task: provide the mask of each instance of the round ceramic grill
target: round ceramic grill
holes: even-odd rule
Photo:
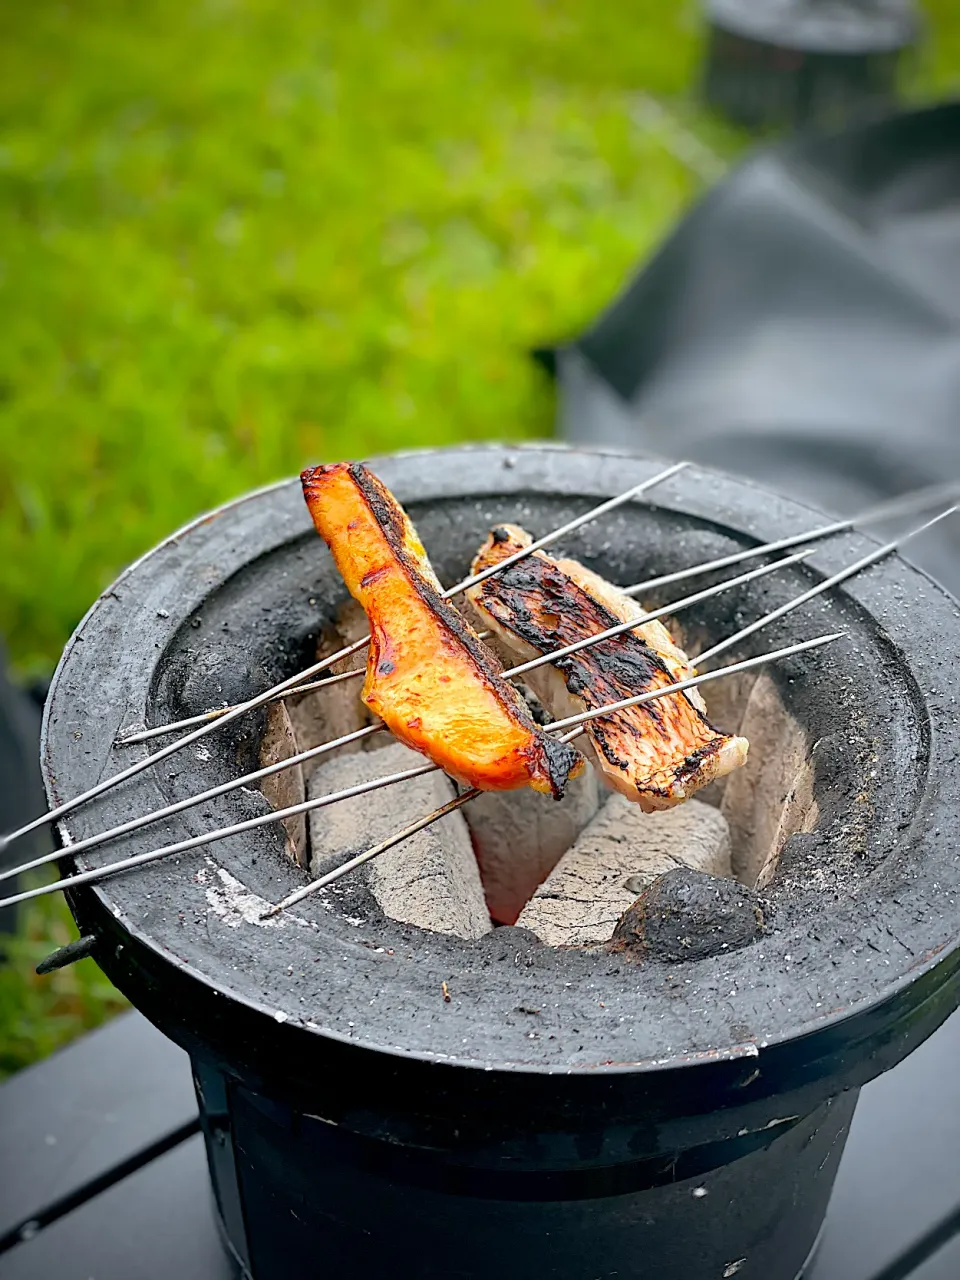
[[[752,713],[749,735],[764,744],[729,811],[741,879],[756,881],[773,832],[782,847],[763,894],[764,929],[749,946],[670,965],[603,948],[555,948],[507,928],[470,940],[385,917],[362,873],[268,921],[261,911],[304,883],[281,828],[270,825],[73,893],[70,904],[103,969],[141,1009],[194,1055],[220,1205],[233,1248],[258,1280],[317,1250],[384,1266],[391,1222],[419,1221],[420,1263],[396,1274],[479,1276],[492,1259],[460,1249],[445,1272],[440,1242],[488,1231],[487,1200],[524,1206],[545,1254],[503,1254],[498,1270],[578,1277],[592,1246],[625,1263],[649,1229],[651,1195],[696,1252],[729,1252],[748,1224],[723,1217],[720,1196],[694,1220],[685,1177],[771,1179],[770,1160],[800,1171],[805,1150],[828,1170],[818,1179],[812,1165],[793,1193],[797,1218],[771,1193],[757,1200],[743,1276],[793,1277],[810,1245],[832,1172],[817,1143],[844,1133],[850,1111],[829,1101],[894,1063],[954,1007],[957,869],[951,826],[960,788],[956,734],[957,608],[943,592],[899,557],[889,557],[852,581],[795,610],[724,658],[743,658],[830,630],[847,633],[836,645],[703,690],[714,719],[729,732]],[[291,481],[228,505],[173,537],[128,571],[91,611],[65,653],[48,701],[43,760],[51,800],[66,799],[120,769],[149,747],[117,747],[116,738],[133,723],[160,724],[247,697],[311,664],[319,638],[346,603],[346,591]],[[539,535],[659,470],[647,460],[545,447],[525,449],[473,448],[392,456],[369,464],[408,510],[444,583],[459,580],[491,525],[510,520]],[[570,537],[562,548],[614,582],[632,583],[822,524],[820,514],[732,478],[694,468]],[[227,725],[62,820],[68,843],[257,767],[268,719],[262,711]],[[824,542],[809,565],[796,565],[685,611],[679,629],[692,654],[781,604],[877,545],[858,533]],[[125,856],[265,812],[263,795],[239,790],[125,839]],[[343,1196],[376,1185],[396,1206],[364,1234]],[[324,1181],[325,1210],[304,1184],[315,1159],[343,1170],[342,1195]],[[81,866],[104,865],[119,855],[110,845],[82,856]],[[571,1199],[584,1208],[557,1223],[556,1204]],[[790,753],[790,768],[771,781],[770,763]],[[436,1211],[447,1223],[430,1244],[429,1215]],[[642,603],[669,604],[676,587]]]

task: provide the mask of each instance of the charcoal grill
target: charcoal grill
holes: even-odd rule
[[[840,627],[848,637],[812,662],[789,661],[770,672],[782,702],[808,742],[818,827],[788,841],[767,899],[768,929],[757,943],[729,955],[667,965],[604,952],[555,949],[508,928],[471,943],[383,919],[360,876],[268,923],[249,904],[277,901],[303,881],[271,827],[70,894],[72,912],[104,971],[154,1023],[191,1053],[220,1222],[238,1269],[259,1280],[295,1274],[433,1276],[628,1276],[794,1280],[814,1244],[859,1088],[917,1046],[956,1006],[956,863],[951,830],[960,792],[955,723],[957,611],[952,599],[901,559],[890,558],[827,599],[810,602],[733,657]],[[175,535],[134,566],[96,603],[66,650],[47,701],[42,760],[51,802],[71,797],[148,749],[115,745],[131,722],[161,723],[243,698],[305,666],[345,593],[291,481],[231,503]],[[458,579],[490,524],[509,519],[540,533],[658,470],[650,460],[543,446],[469,448],[388,456],[370,464],[409,509],[443,581]],[[631,582],[816,525],[819,513],[728,476],[690,468],[654,499],[577,532],[566,548],[615,581]],[[225,780],[256,762],[264,719],[252,714],[107,794],[59,824],[65,843]],[[797,568],[704,604],[686,628],[690,640],[727,634],[875,545],[852,533],[822,547],[814,570]],[[243,791],[177,816],[162,833],[171,841],[264,811],[263,797]],[[210,908],[210,875],[235,885],[236,914],[228,920]],[[125,854],[156,845],[149,829],[127,839]],[[109,848],[83,855],[84,868],[112,860]]]

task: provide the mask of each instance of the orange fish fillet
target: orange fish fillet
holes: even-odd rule
[[[499,650],[525,662],[637,617],[637,628],[546,665],[523,676],[554,717],[563,718],[670,684],[693,674],[689,663],[660,622],[644,623],[642,610],[618,589],[574,561],[558,561],[539,551],[467,591],[467,596],[478,617],[493,634]],[[698,693],[673,694],[587,722],[581,741],[605,783],[649,812],[678,805],[706,784],[745,763],[748,745],[745,739],[722,734],[708,722]],[[473,573],[478,573],[531,543],[529,535],[514,525],[496,527],[474,560]]]
[[[567,779],[583,770],[584,760],[576,750],[551,738],[536,725],[519,693],[502,676],[502,667],[453,605],[442,597],[442,590],[410,519],[383,484],[361,464],[339,463],[310,468],[301,474],[304,495],[317,531],[326,541],[349,590],[367,613],[371,638],[362,700],[399,739],[428,757],[453,778],[482,790],[507,791],[526,786],[561,798]]]

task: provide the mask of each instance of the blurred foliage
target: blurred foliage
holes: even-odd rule
[[[76,939],[77,931],[65,905],[58,897],[46,897],[20,906],[18,934],[0,939],[5,959],[0,961],[0,1078],[47,1054],[85,1030],[91,1029],[126,1006],[125,1000],[89,958],[44,978],[35,975],[35,965],[54,949]],[[33,878],[28,885],[41,882]]]
[[[363,455],[395,447],[549,432],[552,416],[549,388],[525,353],[534,342],[573,333],[609,299],[632,264],[656,242],[696,190],[696,182],[656,137],[631,123],[630,90],[679,95],[693,76],[698,44],[693,5],[639,0],[629,8],[569,1],[519,0],[506,4],[419,0],[281,5],[272,0],[21,5],[11,0],[0,34],[0,101],[6,123],[0,149],[0,295],[7,327],[0,355],[0,627],[20,671],[46,670],[96,593],[131,559],[200,510],[322,458]]]
[[[88,605],[125,564],[196,513],[320,458],[359,457],[394,447],[549,434],[553,417],[551,388],[527,355],[530,346],[576,333],[606,302],[699,190],[699,184],[648,112],[638,120],[636,92],[652,96],[722,159],[736,155],[744,140],[691,104],[700,53],[699,6],[692,0],[591,4],[578,0],[370,0],[285,6],[274,0],[82,0],[58,4],[0,0],[0,627],[22,676],[45,675]],[[62,905],[48,900],[29,908],[0,975],[0,1068],[13,1069],[107,1015],[120,1000],[88,961],[44,981],[24,978],[36,958],[74,933]],[[953,0],[929,0],[933,40],[906,71],[910,95],[923,98],[954,87],[960,62],[960,15]]]

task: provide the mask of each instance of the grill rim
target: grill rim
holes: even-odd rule
[[[451,480],[448,463],[453,459],[464,481],[476,481],[478,456],[484,461],[480,473],[485,482],[495,475],[497,483],[485,491],[482,482],[468,491],[475,496],[525,491],[545,477],[535,471],[542,463],[550,496],[606,497],[625,485],[625,463],[636,470],[637,481],[661,467],[662,461],[613,450],[582,450],[553,445],[470,446],[449,450],[416,450],[371,460],[371,466],[391,484],[397,483],[390,474],[413,464],[413,479],[427,488],[409,496],[402,483],[397,486],[401,501],[419,502],[465,496],[456,476]],[[95,637],[96,629],[108,635],[113,624],[104,614],[117,590],[133,582],[145,566],[155,570],[164,554],[175,554],[184,538],[226,515],[277,492],[285,495],[280,511],[270,511],[271,545],[257,548],[258,556],[312,531],[295,480],[279,482],[237,499],[187,524],[134,564],[95,603],[69,643],[52,682],[43,728],[42,749],[44,777],[51,799],[57,799],[56,754],[66,746],[58,701],[71,698],[70,669],[80,643]],[[761,1044],[764,1051],[818,1032],[827,1033],[885,1007],[938,968],[945,984],[957,965],[947,963],[956,953],[960,940],[956,935],[933,954],[875,994],[771,1036]],[[124,928],[161,966],[172,964],[222,995],[217,983],[197,968],[169,952],[117,909],[111,898],[110,881],[101,886],[83,888],[70,897],[77,919],[97,919],[100,933],[108,916],[111,926]],[[564,1067],[564,1073],[632,1074],[756,1057],[758,1044],[752,1042],[625,1063],[578,1064]],[[688,485],[695,483],[722,487],[732,485],[760,492],[765,499],[764,518],[777,506],[802,519],[801,528],[814,524],[822,512],[775,494],[764,486],[696,466],[684,482],[682,499],[673,501],[657,493],[654,502],[689,515]],[[346,1046],[427,1062],[443,1061],[445,1056],[416,1049],[358,1041],[333,1029],[300,1026],[296,1029],[342,1042]],[[498,1061],[495,1070],[550,1075],[559,1071],[554,1064]],[[232,989],[229,998],[274,1021],[276,1008],[250,999],[247,993]],[[727,522],[736,534],[760,538],[766,535],[755,529],[748,531],[723,508],[711,511],[710,520]],[[869,612],[870,580],[848,584],[844,591]],[[955,616],[955,602],[921,571],[902,562],[908,574],[918,574]],[[837,541],[846,549],[876,545],[876,541],[858,533]],[[956,676],[937,670],[941,699],[958,686]],[[113,965],[104,957],[101,962],[110,976],[130,980],[123,964]],[[457,1058],[455,1066],[491,1068],[488,1059]],[[75,819],[73,815],[59,824],[69,832]],[[250,559],[245,548],[240,561]]]

